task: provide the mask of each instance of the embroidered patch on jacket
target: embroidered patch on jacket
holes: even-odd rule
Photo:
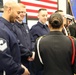
[[[7,49],[7,43],[5,39],[0,38],[0,51],[5,51],[3,50]]]

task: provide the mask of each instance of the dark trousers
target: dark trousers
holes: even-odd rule
[[[3,75],[3,71],[0,71],[0,75]]]
[[[34,62],[30,62],[30,72],[31,74],[29,75],[43,75],[43,71],[44,71],[42,66],[40,70],[35,69],[37,68],[36,64],[34,67]]]

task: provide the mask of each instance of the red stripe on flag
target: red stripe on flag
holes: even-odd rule
[[[44,0],[40,0],[40,1],[48,3],[57,4],[57,2],[55,1]]]
[[[26,9],[27,12],[31,12],[38,13],[38,11],[36,10]],[[54,12],[48,12],[48,14],[52,14]]]
[[[44,8],[57,10],[57,7],[44,5],[32,3],[26,2],[21,1],[22,4],[23,2],[23,4],[31,6],[40,7]]]
[[[32,18],[38,19],[38,17],[36,16],[28,16],[28,18],[34,19]]]
[[[39,13],[38,12],[37,10],[36,10],[26,9],[26,11],[31,12]]]

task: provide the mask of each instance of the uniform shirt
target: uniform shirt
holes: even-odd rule
[[[61,32],[57,31],[51,31],[48,35],[44,36],[40,41],[39,46],[40,55],[44,64],[41,64],[38,56],[37,49],[37,43],[35,46],[35,53],[34,66],[33,67],[37,70],[34,70],[36,74],[41,70],[41,67],[43,67],[43,74],[41,75],[74,75],[75,72],[76,74],[76,58],[75,56],[75,61],[73,65],[71,63],[72,51],[72,47],[71,40]],[[74,40],[75,42],[75,48],[76,46],[76,40]]]
[[[6,71],[7,75],[17,75],[18,72],[20,74],[18,75],[22,74],[21,71],[22,73],[24,69],[22,68],[21,67],[21,60],[20,55],[21,57],[20,52],[20,50],[18,45],[17,40],[14,35],[12,31],[11,32],[12,27],[11,23],[8,22],[8,21],[1,17],[0,20],[0,38],[2,38],[6,41],[7,45],[7,48],[2,51],[1,50],[0,48],[0,72],[4,70]],[[0,42],[1,44],[1,40]]]
[[[31,36],[32,42],[35,42],[37,38],[43,35],[45,35],[49,33],[50,31],[47,25],[43,25],[42,23],[38,22],[36,22],[38,23],[34,25],[30,30],[32,37]]]

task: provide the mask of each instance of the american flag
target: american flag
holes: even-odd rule
[[[38,10],[41,8],[46,8],[48,12],[49,15],[55,12],[58,8],[58,4],[57,0],[20,0],[20,2],[26,5],[26,9],[28,16],[28,18],[37,18]]]

